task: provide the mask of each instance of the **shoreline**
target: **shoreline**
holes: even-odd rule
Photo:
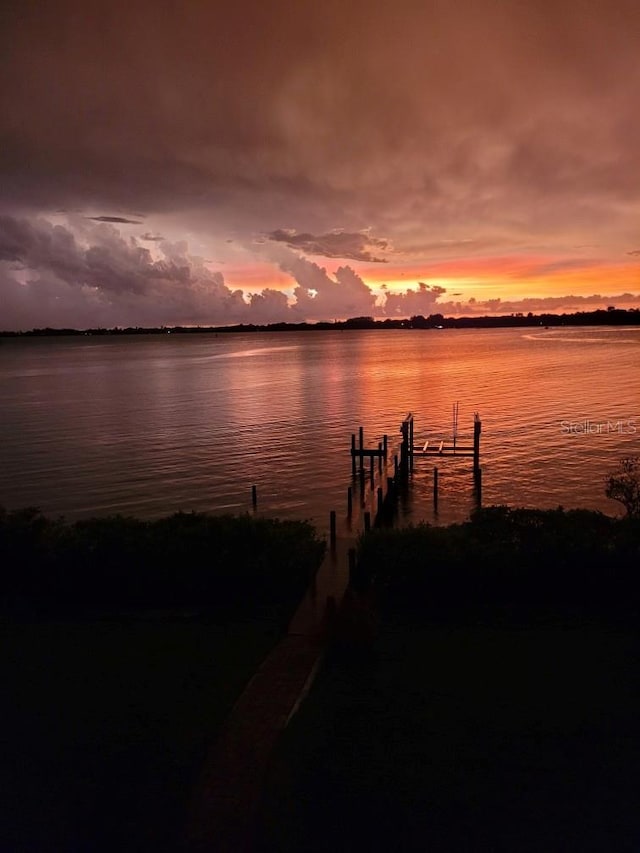
[[[217,334],[263,332],[331,331],[418,329],[425,330],[464,329],[588,327],[608,326],[613,327],[640,326],[640,309],[619,309],[612,306],[606,310],[600,309],[589,312],[577,312],[561,314],[523,314],[446,317],[440,314],[419,315],[408,318],[378,319],[363,317],[327,322],[281,322],[269,324],[240,324],[229,326],[182,326],[89,328],[85,329],[45,327],[28,330],[0,330],[0,338],[14,338],[77,336],[104,336],[186,334]]]

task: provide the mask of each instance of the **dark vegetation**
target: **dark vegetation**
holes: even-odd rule
[[[640,762],[636,730],[639,712],[640,521],[631,514],[620,520],[587,511],[544,511],[491,507],[477,511],[468,522],[444,528],[375,529],[358,543],[359,578],[370,583],[349,592],[336,617],[334,638],[324,667],[273,757],[262,810],[262,853],[343,850],[480,850],[541,851],[634,849],[640,830],[636,804]],[[119,517],[68,524],[27,510],[0,513],[0,565],[2,569],[2,678],[5,691],[2,834],[0,848],[14,851],[131,850],[165,853],[179,849],[190,794],[211,741],[242,688],[280,634],[325,548],[307,523],[181,514],[150,523]]]
[[[308,523],[182,514],[149,523],[119,516],[66,524],[29,509],[0,513],[1,637],[0,676],[3,688],[3,758],[1,771],[0,850],[14,853],[129,850],[168,853],[180,849],[191,794],[208,751],[235,700],[285,628],[325,549]]]
[[[438,312],[427,317],[418,314],[408,318],[389,318],[377,320],[370,316],[364,316],[332,321],[290,323],[280,322],[263,325],[253,324],[238,324],[230,326],[197,326],[92,328],[84,330],[68,328],[38,328],[22,332],[0,331],[0,337],[31,337],[97,335],[197,334],[203,333],[305,331],[364,329],[405,329],[482,328],[560,326],[601,326],[640,325],[640,308],[622,309],[611,306],[606,310],[582,311],[570,313],[554,314],[513,313],[508,315],[484,316],[446,317]]]
[[[606,481],[605,493],[608,498],[615,500],[623,505],[629,518],[640,519],[640,456],[635,457],[629,457],[621,459],[618,469],[610,474]]]
[[[362,573],[371,579],[382,605],[418,619],[441,622],[490,621],[522,622],[579,618],[634,619],[640,615],[640,520],[636,518],[614,519],[599,513],[583,510],[531,510],[497,506],[477,510],[468,522],[443,528],[420,525],[403,530],[377,529],[361,540],[359,559]]]
[[[47,519],[35,508],[11,512],[0,510],[0,599],[9,610],[49,617],[74,617],[110,615],[124,612],[169,609],[188,609],[219,617],[249,616],[268,608],[283,608],[283,616],[302,595],[320,561],[324,547],[309,523],[181,512],[154,522],[119,516],[92,519],[68,524],[62,519]]]
[[[458,852],[463,850],[520,853],[615,850],[632,852],[640,835],[637,795],[640,773],[637,719],[639,712],[640,521],[631,518],[616,520],[588,511],[541,511],[492,507],[478,511],[468,523],[444,528],[377,529],[361,539],[358,553],[361,577],[371,581],[348,594],[336,621],[336,634],[324,667],[273,757],[261,815],[262,853],[326,853],[333,850]]]

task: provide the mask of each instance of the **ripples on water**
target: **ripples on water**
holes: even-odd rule
[[[251,484],[258,486],[260,511],[282,517],[308,518],[325,528],[330,508],[346,514],[346,490],[350,482],[350,436],[363,424],[366,441],[376,444],[385,432],[397,443],[400,423],[409,410],[414,414],[416,444],[452,437],[452,403],[459,401],[459,443],[471,443],[473,412],[479,411],[482,421],[483,503],[555,507],[582,506],[617,514],[618,506],[604,498],[604,478],[622,456],[640,453],[640,329],[541,329],[402,331],[398,330],[96,338],[6,339],[0,349],[0,503],[10,508],[31,505],[72,518],[120,512],[151,518],[179,510],[250,511]],[[465,518],[472,506],[470,459],[439,459],[440,481],[439,517],[435,519],[431,503],[433,459],[416,461],[410,504],[405,509],[407,519],[446,522]]]

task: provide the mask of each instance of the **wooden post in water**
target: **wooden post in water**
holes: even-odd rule
[[[398,473],[398,466],[399,468],[398,461],[398,457],[396,453],[394,456],[394,479],[397,479]]]
[[[411,418],[409,425],[409,470],[413,471],[414,460],[413,458],[414,436],[414,426],[413,415]]]
[[[377,513],[379,518],[381,518],[383,509],[383,491],[382,487],[378,487],[377,492]]]
[[[374,488],[375,479],[374,468],[374,458],[372,454],[370,457],[370,482],[371,490],[375,489]]]
[[[481,423],[478,413],[474,413],[474,433],[473,456],[473,462],[474,476],[480,468],[479,460],[480,452],[480,445]]]
[[[482,470],[479,466],[474,474],[475,488],[476,502],[479,508],[482,502]]]
[[[400,449],[400,466],[403,476],[406,475],[407,470],[408,454],[408,424],[405,420],[401,426],[402,438]]]
[[[413,466],[413,455],[412,451],[413,433],[413,416],[410,412],[403,421],[400,428],[402,436],[400,463],[400,467],[403,477],[407,477]]]
[[[433,473],[433,495],[434,509],[438,510],[437,509],[438,503],[438,468],[434,466]]]
[[[378,461],[378,469],[380,474],[382,473],[383,469],[383,445],[380,441],[378,444],[378,454],[379,452]]]
[[[387,461],[388,451],[388,438],[387,434],[383,434],[383,449],[384,459],[385,463]]]
[[[332,551],[335,551],[336,543],[336,513],[334,509],[330,513],[330,546]]]
[[[355,434],[351,434],[351,445],[352,467],[352,477],[355,481],[356,475],[356,439]]]
[[[255,510],[257,507],[257,489],[256,485],[252,485],[252,505]]]
[[[348,487],[347,494],[347,515],[350,520],[352,518],[353,510],[353,491],[352,487]]]
[[[364,458],[362,453],[364,445],[364,439],[363,428],[361,425],[359,428],[359,440],[360,462],[360,469],[361,473],[364,472]]]
[[[370,532],[371,526],[371,518],[370,513],[371,512],[367,511],[364,514],[364,532],[366,533]]]

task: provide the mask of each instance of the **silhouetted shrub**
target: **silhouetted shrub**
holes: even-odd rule
[[[153,522],[120,516],[89,519],[72,524],[46,518],[35,508],[12,512],[0,511],[0,598],[7,602],[27,602],[39,611],[99,612],[135,608],[196,608],[215,611],[286,604],[299,598],[319,565],[325,546],[308,522],[259,519],[249,516],[214,516],[198,513],[179,513]]]
[[[606,496],[621,503],[625,508],[628,517],[640,519],[640,456],[621,459],[618,469],[609,475],[606,481],[605,490]]]
[[[615,520],[600,513],[581,510],[537,510],[491,507],[475,512],[469,522],[442,528],[420,525],[404,530],[377,530],[360,540],[359,561],[378,589],[383,606],[435,620],[504,619],[508,620],[631,616],[640,612],[640,585],[637,572],[640,564],[640,524],[634,519]]]

